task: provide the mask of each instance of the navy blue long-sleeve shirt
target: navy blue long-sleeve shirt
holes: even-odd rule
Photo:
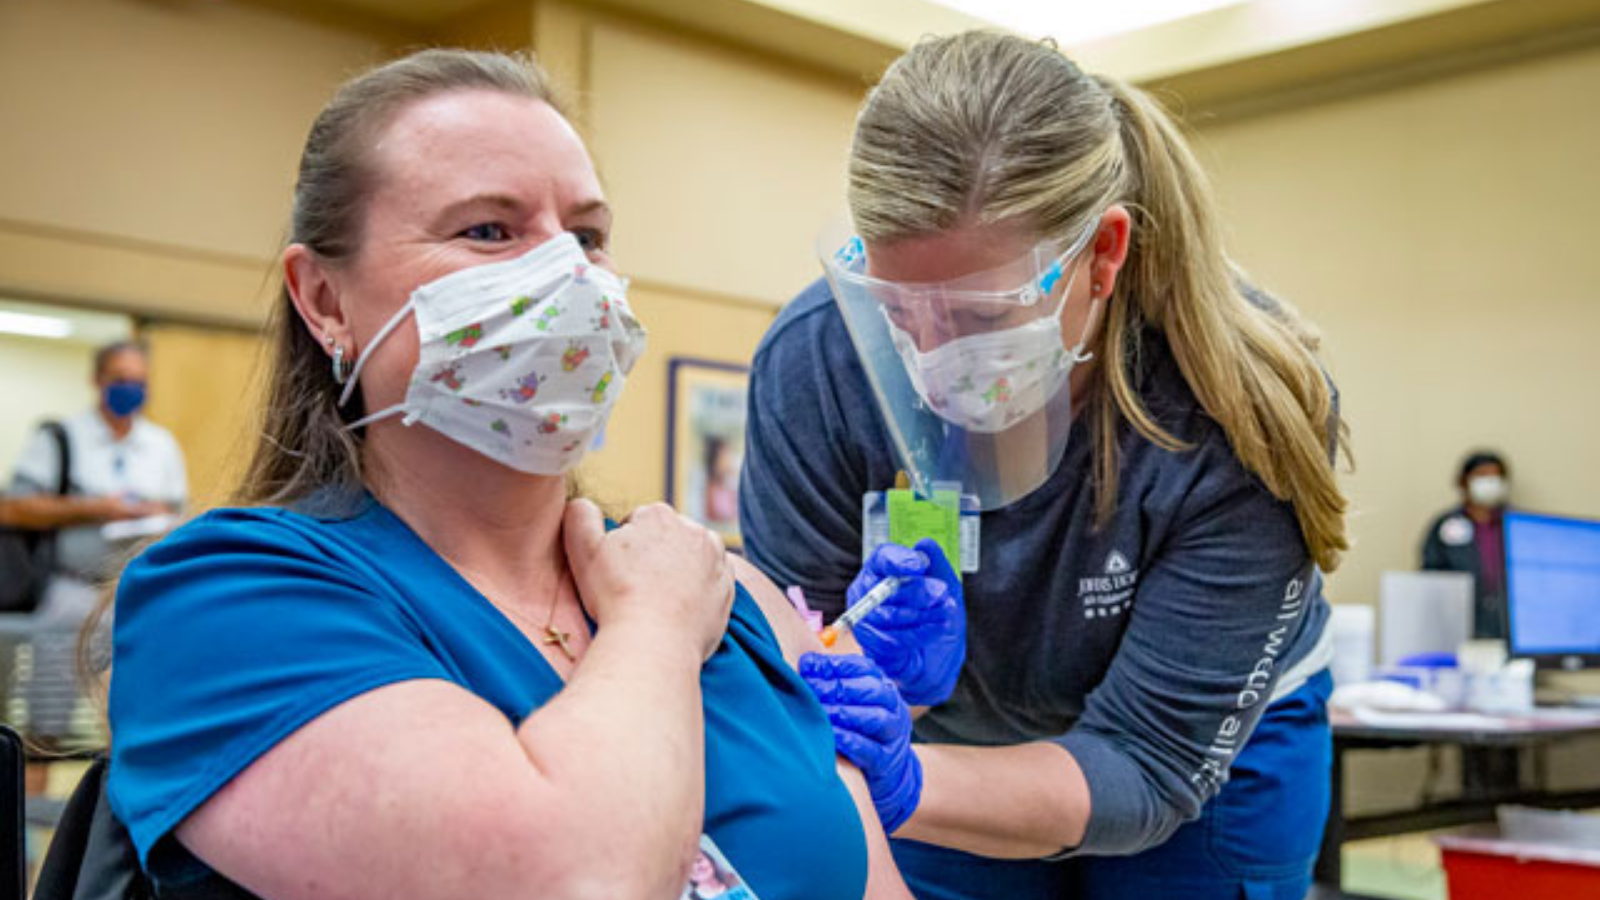
[[[1201,410],[1159,333],[1146,332],[1137,371],[1141,395],[1154,420],[1193,448],[1176,452],[1160,449],[1127,427],[1121,433],[1118,507],[1106,528],[1096,528],[1089,423],[1075,421],[1062,462],[1047,483],[1014,505],[981,515],[981,570],[964,577],[968,625],[968,657],[952,697],[917,720],[918,741],[1002,746],[1034,740],[1056,741],[1073,755],[1089,783],[1092,813],[1077,854],[1127,854],[1157,845],[1215,794],[1286,671],[1310,666],[1329,612],[1291,505],[1274,498],[1236,459],[1222,429]],[[740,510],[746,555],[780,585],[799,585],[829,619],[843,610],[845,590],[861,566],[861,495],[893,486],[899,464],[846,328],[825,283],[817,281],[787,306],[764,339],[754,360]]]

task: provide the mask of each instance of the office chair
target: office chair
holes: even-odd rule
[[[25,844],[25,753],[20,736],[8,726],[0,724],[0,816],[4,817],[0,825],[0,880],[0,898],[24,898],[26,891],[27,867]]]

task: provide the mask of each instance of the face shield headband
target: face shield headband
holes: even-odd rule
[[[940,282],[902,282],[877,278],[867,274],[867,250],[860,236],[850,235],[824,263],[831,280],[847,282],[886,305],[912,307],[935,301],[956,304],[1032,307],[1050,296],[1065,275],[1067,267],[1083,250],[1098,231],[1100,220],[1097,216],[1079,236],[1064,248],[1059,240],[1043,240],[1021,258],[992,269]]]

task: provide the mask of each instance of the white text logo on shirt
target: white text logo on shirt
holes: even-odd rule
[[[1139,572],[1120,551],[1113,549],[1107,557],[1103,565],[1103,575],[1079,578],[1078,595],[1085,619],[1119,616],[1131,608]]]
[[[1299,577],[1292,577],[1287,584],[1274,623],[1278,623],[1267,634],[1258,660],[1245,676],[1243,687],[1233,699],[1234,712],[1223,718],[1207,752],[1208,756],[1190,778],[1191,783],[1199,785],[1209,796],[1219,790],[1226,780],[1229,764],[1247,735],[1246,720],[1249,711],[1270,696],[1278,660],[1286,650],[1291,628],[1305,607],[1304,589],[1307,583]]]

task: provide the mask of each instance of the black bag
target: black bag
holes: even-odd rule
[[[39,875],[32,900],[261,900],[214,872],[182,885],[157,885],[140,867],[136,850],[128,830],[112,811],[105,791],[109,760],[103,755],[98,757],[80,780],[58,822]]]
[[[155,897],[154,889],[140,868],[133,844],[125,829],[112,813],[104,794],[107,760],[102,756],[96,760],[82,778],[63,811],[50,843],[34,895],[35,900],[144,900]]]
[[[54,569],[56,542],[56,531],[0,527],[0,613],[30,613],[37,607]],[[70,494],[71,450],[65,430],[59,422],[47,421],[41,427],[54,438],[58,449],[58,481],[56,492],[59,497]]]

